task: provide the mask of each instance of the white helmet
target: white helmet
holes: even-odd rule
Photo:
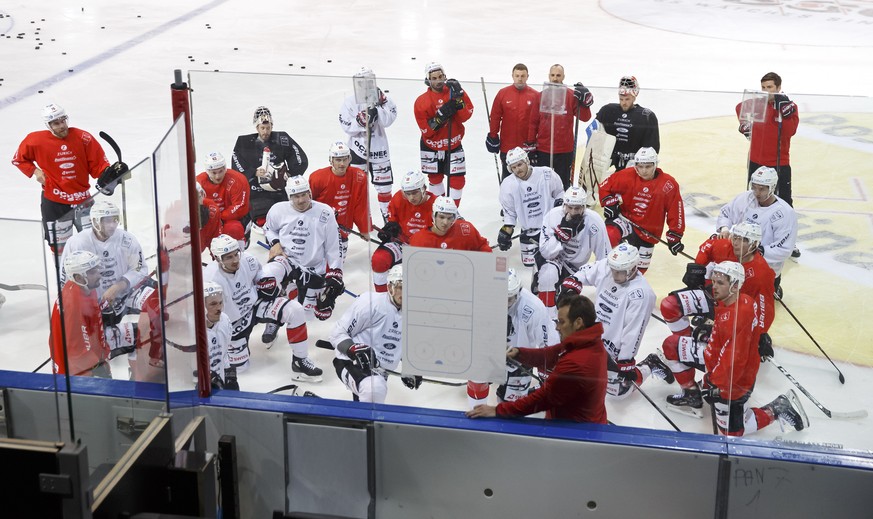
[[[117,220],[120,216],[120,211],[117,205],[107,200],[101,200],[96,202],[95,202],[90,211],[90,218],[94,231],[102,235],[103,233],[102,219],[105,217],[115,217]]]
[[[753,172],[750,179],[749,188],[750,190],[752,184],[769,186],[769,194],[772,195],[775,191],[776,186],[778,182],[778,172],[773,168],[765,166],[762,166]]]
[[[630,276],[636,268],[639,262],[639,252],[637,248],[627,243],[620,243],[610,252],[607,258],[607,263],[610,268],[615,271],[624,271]]]
[[[459,213],[457,206],[451,198],[443,196],[437,196],[432,206],[433,218],[435,220],[438,213],[443,213],[452,214],[456,219]]]
[[[405,174],[401,180],[401,191],[412,191],[419,190],[425,187],[427,180],[424,174],[416,170],[411,170]]]
[[[640,89],[639,84],[637,80],[634,76],[623,76],[620,81],[618,93],[621,95],[633,95],[634,97],[638,97]]]
[[[425,80],[429,80],[430,75],[433,71],[440,70],[445,73],[444,67],[440,64],[436,62],[429,62],[425,67]]]
[[[93,252],[82,250],[70,252],[64,260],[63,268],[68,279],[72,280],[77,284],[84,287],[88,283],[80,283],[74,279],[74,274],[79,274],[83,276],[89,271],[100,266],[100,259]]]
[[[253,117],[253,125],[257,127],[260,123],[261,124],[267,123],[272,125],[273,121],[270,109],[264,106],[260,106],[255,109]]]
[[[745,279],[745,271],[740,263],[732,261],[724,261],[719,263],[714,267],[712,272],[722,274],[728,277],[732,285],[736,284],[738,289],[741,287]]]
[[[220,262],[222,257],[227,254],[240,250],[239,241],[225,234],[221,234],[212,240],[210,246],[210,250],[213,256]]]
[[[645,147],[639,149],[634,156],[634,164],[649,163],[654,164],[657,168],[658,159],[658,155],[654,148],[649,147]]]
[[[390,268],[387,274],[387,284],[394,284],[398,282],[402,283],[403,277],[403,273],[402,264],[397,264]]]
[[[528,165],[530,165],[530,161],[527,153],[523,149],[519,147],[515,147],[508,151],[506,157],[506,164],[508,168],[518,163],[523,161]]]
[[[579,187],[571,186],[565,191],[563,199],[563,205],[568,206],[587,206],[587,194],[585,190]]]
[[[329,159],[337,158],[350,157],[351,153],[347,145],[342,142],[339,141],[332,143],[329,149]]]
[[[61,106],[54,103],[51,103],[43,107],[42,112],[42,119],[48,128],[50,122],[67,117],[66,111]]]
[[[508,297],[511,298],[517,296],[520,292],[522,287],[522,283],[520,278],[516,273],[515,269],[511,268],[508,271]]]
[[[206,281],[203,286],[204,290],[204,298],[211,296],[223,294],[223,289],[221,285],[215,282],[211,281]]]
[[[373,71],[370,67],[362,66],[359,71],[355,73],[353,77],[360,78],[372,78],[376,76]]]
[[[308,182],[302,175],[289,178],[286,184],[285,189],[286,193],[289,198],[293,195],[305,192],[310,191],[310,187]]]
[[[736,236],[755,243],[756,245],[760,243],[762,236],[762,230],[760,225],[756,223],[745,222],[741,222],[730,227],[730,233],[732,236]]]
[[[224,156],[219,152],[211,152],[206,155],[205,162],[205,170],[216,170],[221,168],[226,167],[226,162]]]

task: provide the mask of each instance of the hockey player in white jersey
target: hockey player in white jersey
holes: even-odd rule
[[[596,260],[604,260],[610,251],[609,241],[604,222],[600,215],[587,207],[587,192],[582,188],[572,186],[565,191],[562,206],[551,209],[543,219],[542,229],[539,240],[538,270],[535,276],[538,296],[548,310],[551,319],[557,320],[556,294],[557,288],[564,279],[577,271],[594,256]]]
[[[290,202],[273,205],[267,216],[264,229],[266,238],[270,244],[269,260],[284,255],[294,268],[293,278],[298,290],[290,292],[290,297],[295,297],[303,306],[310,320],[313,315],[322,321],[330,317],[337,298],[344,290],[339,231],[333,208],[321,202],[313,201],[308,181],[303,176],[290,178],[285,186]]]
[[[523,347],[530,348],[538,348],[558,344],[561,340],[546,308],[538,298],[528,290],[522,287],[521,279],[511,267],[508,271],[508,296],[507,349]],[[531,375],[524,372],[519,366],[507,364],[507,382],[497,387],[497,395],[500,401],[513,401],[526,396],[529,392],[531,381]],[[541,378],[545,378],[548,373],[541,373]]]
[[[292,377],[297,380],[312,382],[321,382],[322,370],[316,367],[308,357],[308,335],[304,310],[297,301],[280,296],[285,285],[292,279],[294,268],[284,256],[278,256],[264,266],[251,254],[240,251],[238,241],[223,233],[212,241],[209,249],[216,260],[205,268],[203,274],[204,282],[213,281],[222,287],[224,308],[233,325],[229,363],[240,373],[248,368],[250,356],[249,338],[255,323],[285,324],[287,338],[292,350]]]
[[[510,250],[512,243],[512,236],[516,225],[521,227],[520,242],[522,264],[527,267],[536,267],[535,256],[539,247],[540,233],[544,215],[557,204],[563,203],[563,184],[558,174],[549,167],[532,167],[527,154],[520,146],[508,151],[506,158],[507,168],[513,173],[500,184],[499,198],[503,213],[503,226],[500,228],[497,241],[501,251]]]
[[[579,293],[585,285],[596,287],[597,295],[595,302],[597,319],[604,327],[603,339],[604,347],[617,366],[608,370],[607,395],[623,398],[630,394],[631,380],[640,383],[652,373],[651,369],[639,369],[635,364],[635,358],[656,302],[656,296],[645,277],[638,272],[640,257],[638,249],[627,243],[621,243],[611,250],[607,258],[584,266],[577,272],[563,281],[563,289]],[[663,374],[656,371],[657,377]]]
[[[337,322],[329,339],[335,350],[334,366],[338,377],[352,393],[355,401],[375,403],[384,403],[387,396],[387,373],[380,368],[396,371],[402,357],[402,265],[396,265],[389,270],[387,292],[368,292],[361,294]],[[418,389],[422,381],[420,376],[402,377],[404,384],[411,389]]]
[[[232,338],[232,324],[228,316],[223,311],[224,304],[223,299],[223,288],[217,283],[208,280],[204,285],[204,297],[207,343],[210,371],[211,385],[213,389],[228,389],[239,390],[236,369],[230,366],[229,355]]]
[[[795,247],[798,227],[796,214],[793,208],[775,194],[778,177],[776,170],[766,166],[762,166],[752,173],[748,191],[738,195],[732,201],[721,208],[717,221],[717,229],[721,238],[730,238],[730,228],[737,223],[748,222],[760,225],[762,233],[760,244],[764,258],[776,274],[775,286],[777,297],[781,297],[782,293],[780,285],[782,268]]]
[[[349,136],[348,146],[352,153],[351,165],[365,165],[369,146],[369,172],[372,183],[377,194],[377,198],[383,218],[387,221],[388,207],[392,194],[393,177],[387,136],[385,128],[391,126],[397,117],[397,105],[378,88],[378,101],[372,106],[357,103],[355,95],[348,96],[344,101],[339,114],[340,125]],[[376,78],[370,67],[362,67],[360,71],[353,78]],[[368,142],[368,124],[370,129]]]

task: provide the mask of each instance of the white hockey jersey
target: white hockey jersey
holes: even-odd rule
[[[623,286],[615,283],[606,259],[601,259],[594,263],[586,265],[572,276],[584,285],[596,285],[597,295],[595,305],[597,320],[604,325],[603,343],[613,360],[629,360],[634,358],[637,353],[656,302],[656,295],[643,275],[638,274]]]
[[[540,299],[528,290],[523,288],[519,293],[518,298],[508,309],[509,328],[507,332],[507,348],[519,347],[530,348],[539,348],[557,344],[561,341],[554,323],[550,318],[548,311]]]
[[[210,371],[217,374],[225,382],[225,371],[230,365],[228,352],[231,344],[232,332],[231,320],[223,311],[218,322],[206,330],[208,355],[209,357]]]
[[[339,242],[339,232],[333,208],[323,203],[313,200],[311,208],[302,213],[297,211],[290,202],[275,204],[268,212],[264,228],[266,238],[269,244],[278,239],[291,263],[316,274],[323,275],[327,268],[338,269],[342,267]]]
[[[605,258],[611,249],[604,222],[601,216],[593,210],[586,208],[584,214],[584,227],[578,234],[565,243],[563,243],[555,237],[555,228],[559,226],[564,216],[564,209],[559,206],[549,211],[544,219],[540,236],[539,249],[541,255],[546,259],[554,262],[572,272],[576,271],[589,261],[593,254],[597,261]]]
[[[118,228],[109,239],[104,242],[98,240],[93,231],[79,232],[69,239],[62,254],[61,266],[69,253],[76,251],[88,251],[93,253],[101,259],[101,282],[97,292],[98,298],[102,297],[106,290],[123,278],[127,280],[132,290],[137,287],[149,274],[147,266],[144,260],[141,246],[135,236],[124,229]],[[62,282],[66,281],[62,271]]]
[[[402,313],[392,302],[388,293],[367,292],[360,295],[346,311],[335,325],[329,340],[335,346],[348,339],[355,343],[370,345],[381,367],[396,370],[402,357]],[[336,349],[336,358],[349,360],[347,356]]]
[[[260,262],[251,253],[241,252],[239,268],[232,274],[222,270],[216,260],[204,268],[203,275],[203,282],[212,281],[221,285],[223,293],[224,313],[228,316],[232,323],[236,323],[242,317],[246,317],[248,322],[255,304],[258,300],[258,295],[255,286],[256,282],[264,276]]]
[[[357,156],[367,159],[367,132],[366,125],[362,125],[358,119],[358,114],[367,111],[367,105],[357,103],[354,95],[346,98],[340,110],[339,117],[340,124],[344,131],[349,135],[348,146]],[[381,106],[377,106],[378,118],[371,127],[370,148],[370,162],[384,162],[390,159],[388,143],[385,128],[391,125],[397,117],[397,108],[395,103],[391,98],[386,98],[386,102]]]
[[[763,254],[765,259],[778,277],[785,262],[794,249],[798,231],[797,218],[795,210],[783,200],[777,197],[775,203],[765,207],[760,206],[751,190],[740,194],[722,208],[717,219],[717,229],[724,227],[729,228],[733,225],[742,222],[756,223],[761,226],[762,234],[761,245],[764,249]]]
[[[504,214],[504,225],[518,225],[525,230],[531,229],[538,230],[542,225],[544,215],[554,207],[555,200],[563,198],[563,187],[561,179],[550,167],[532,167],[533,171],[527,180],[521,180],[513,174],[506,177],[500,185],[499,198]]]

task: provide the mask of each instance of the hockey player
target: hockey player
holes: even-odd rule
[[[778,419],[783,427],[787,425],[799,431],[809,426],[808,418],[793,390],[778,397],[762,408],[751,408],[749,400],[760,364],[758,357],[758,336],[761,332],[756,322],[755,303],[740,290],[744,280],[744,268],[736,262],[726,261],[716,265],[711,276],[713,296],[716,301],[714,323],[709,337],[677,337],[673,334],[664,341],[663,348],[667,363],[683,389],[682,393],[667,397],[668,409],[702,418],[702,405],[704,399],[713,405],[719,433],[729,436],[742,436],[763,428]],[[695,379],[695,369],[705,371],[702,391]]]
[[[626,243],[622,243],[611,250],[607,258],[585,266],[562,282],[562,286],[567,291],[580,293],[584,285],[595,286],[597,291],[596,312],[598,321],[603,323],[603,343],[608,354],[615,363],[608,372],[607,394],[622,399],[630,394],[631,382],[641,383],[652,373],[671,382],[669,371],[640,369],[635,366],[635,358],[656,302],[655,294],[645,277],[639,272],[640,255],[636,248]]]
[[[437,196],[432,205],[433,213],[433,225],[428,229],[422,229],[411,236],[409,244],[416,247],[426,247],[456,250],[461,250],[491,252],[491,248],[486,239],[482,237],[470,221],[458,220],[458,211],[457,207],[450,198],[443,196]]]
[[[553,206],[563,203],[563,191],[561,179],[549,166],[532,167],[527,153],[517,146],[508,152],[506,161],[513,175],[505,179],[500,185],[499,196],[503,217],[503,225],[499,231],[497,241],[500,249],[507,252],[512,246],[512,237],[516,224],[522,228],[519,239],[521,249],[521,259],[524,266],[536,269],[535,257],[539,248],[540,234],[544,216]]]
[[[753,173],[749,185],[749,191],[739,194],[730,202],[721,208],[716,224],[720,237],[728,237],[731,226],[744,221],[760,224],[762,233],[760,245],[763,250],[763,256],[775,273],[775,288],[777,297],[781,298],[782,290],[780,285],[782,268],[794,249],[797,236],[797,217],[792,207],[775,194],[778,178],[777,172],[772,168],[762,166]]]
[[[361,294],[337,322],[329,339],[335,350],[334,367],[339,378],[351,392],[355,401],[375,403],[384,403],[387,395],[387,373],[380,368],[396,371],[402,357],[402,266],[396,265],[389,270],[387,292],[369,292]],[[422,381],[420,376],[401,377],[404,384],[411,389],[418,389]]]
[[[489,123],[489,132],[486,136],[486,148],[489,153],[499,153],[502,166],[502,180],[511,174],[506,163],[507,152],[516,147],[524,147],[527,137],[532,105],[539,102],[538,92],[527,84],[529,74],[527,66],[519,62],[512,68],[512,76],[513,84],[499,90],[493,100]],[[532,152],[536,149],[525,149],[526,152]]]
[[[274,325],[265,330],[262,341],[271,344],[280,325],[285,324],[287,338],[292,350],[292,377],[297,380],[320,383],[322,372],[308,357],[308,336],[304,308],[296,301],[279,295],[290,280],[299,275],[286,257],[280,255],[263,267],[253,255],[240,250],[238,242],[227,235],[221,235],[211,242],[210,249],[216,260],[204,268],[203,280],[215,282],[222,287],[224,309],[231,321],[233,326],[229,360],[230,367],[240,373],[248,369],[250,356],[249,337],[255,324],[262,322]]]
[[[240,241],[240,245],[243,250],[248,246],[251,226],[250,209],[250,187],[246,178],[240,172],[226,168],[226,162],[222,154],[217,152],[208,153],[205,159],[205,171],[197,175],[196,180],[206,193],[206,198],[212,200],[218,205],[222,226],[222,232]]]
[[[390,160],[389,146],[385,129],[393,124],[397,116],[397,108],[395,102],[378,89],[378,99],[373,107],[357,103],[354,95],[348,96],[344,101],[339,114],[340,125],[349,136],[348,147],[351,151],[351,164],[359,166],[367,163],[368,145],[369,147],[369,170],[371,181],[377,194],[377,198],[383,218],[387,220],[388,210],[393,182],[393,173]],[[356,78],[375,78],[374,72],[368,67],[362,67],[360,71],[353,76]],[[369,125],[370,130],[368,135],[367,129]]]
[[[573,167],[571,163],[575,145],[574,122],[577,118],[582,121],[588,121],[592,118],[590,107],[593,103],[593,96],[588,88],[581,83],[576,83],[572,89],[567,88],[565,94],[565,113],[561,115],[541,112],[541,101],[542,93],[538,93],[531,107],[526,147],[535,147],[537,151],[535,163],[540,166],[550,166],[557,172],[563,182],[563,189],[570,187]],[[555,64],[549,69],[549,83],[562,84],[565,76],[563,65]]]
[[[232,325],[230,319],[223,311],[224,304],[223,289],[219,284],[208,280],[204,285],[204,300],[206,315],[206,325],[207,343],[210,371],[210,378],[212,389],[228,389],[239,390],[236,369],[230,366],[230,350],[232,342]]]
[[[308,160],[304,150],[284,131],[273,131],[273,120],[270,110],[264,106],[260,106],[254,112],[253,123],[257,133],[239,136],[234,146],[232,160],[234,169],[246,176],[251,188],[250,217],[254,224],[262,227],[267,213],[274,204],[286,201],[284,189],[287,178],[303,175],[308,166]]]
[[[307,320],[314,316],[323,321],[330,317],[337,297],[344,291],[342,264],[339,241],[339,233],[334,210],[328,205],[312,200],[309,184],[304,177],[292,177],[285,187],[290,202],[276,205],[270,210],[265,225],[265,237],[271,245],[269,259],[284,255],[294,268],[294,279],[297,288],[289,297],[296,297],[307,313]]]
[[[527,289],[523,288],[521,279],[511,267],[508,271],[508,294],[507,349],[523,347],[530,348],[543,348],[561,342],[554,324],[545,307],[539,299]],[[507,381],[496,388],[499,401],[515,401],[527,395],[529,391],[532,377],[517,365],[507,363]],[[554,366],[546,366],[540,377],[544,379]]]
[[[456,79],[447,79],[443,66],[437,63],[431,62],[425,68],[425,80],[428,90],[417,98],[414,105],[414,115],[421,132],[420,150],[421,164],[421,171],[429,177],[429,192],[438,196],[446,194],[459,205],[465,183],[466,165],[465,154],[462,143],[465,131],[463,124],[472,116],[474,107],[471,100]],[[447,193],[443,182],[445,174],[449,175],[449,192]]]
[[[681,241],[685,230],[685,218],[683,202],[678,182],[670,175],[658,168],[658,156],[654,148],[641,148],[634,156],[635,162],[634,166],[617,171],[600,184],[599,194],[610,242],[613,247],[623,240],[638,248],[640,253],[639,272],[644,273],[649,268],[655,244],[660,240],[666,219],[667,226],[666,239],[670,252],[675,256],[685,248]]]
[[[72,235],[74,226],[80,231],[90,224],[88,214],[92,197],[90,193],[90,177],[97,179],[97,189],[107,195],[111,195],[117,182],[128,170],[127,165],[120,161],[110,165],[100,144],[90,133],[68,125],[68,117],[64,109],[53,102],[42,109],[42,119],[48,129],[29,133],[20,144],[13,157],[12,164],[29,178],[35,178],[42,186],[40,206],[46,241],[57,254],[61,254],[65,244]]]
[[[641,148],[653,148],[655,152],[660,152],[659,127],[657,117],[653,111],[636,104],[636,100],[640,91],[639,84],[635,76],[625,76],[621,78],[618,90],[619,102],[606,104],[598,112],[596,118],[599,124],[607,134],[617,137],[613,150],[612,163],[617,171],[628,167],[628,163]]]
[[[348,147],[342,142],[335,142],[330,146],[329,153],[330,166],[313,171],[309,178],[312,199],[334,208],[337,225],[350,229],[355,225],[360,232],[368,236],[373,228],[370,215],[366,172],[350,165],[351,153]],[[347,254],[348,242],[348,232],[340,228],[340,256],[344,260]]]
[[[562,206],[551,209],[543,219],[542,230],[539,240],[538,270],[535,276],[535,284],[538,290],[537,294],[546,307],[552,320],[557,318],[556,289],[564,279],[580,269],[593,255],[596,260],[603,260],[611,250],[604,222],[600,215],[587,207],[587,193],[581,187],[570,187],[565,191]]]
[[[410,171],[403,176],[399,191],[394,194],[389,205],[389,215],[385,225],[377,234],[381,243],[374,252],[371,261],[374,283],[376,292],[385,292],[387,288],[387,273],[392,266],[402,263],[402,243],[408,243],[411,236],[420,230],[430,228],[433,224],[432,206],[436,197],[426,191],[427,178],[420,171]]]
[[[194,183],[198,193],[200,235],[201,253],[209,248],[209,245],[213,239],[222,233],[222,224],[219,206],[214,200],[207,198],[206,192],[199,183]]]

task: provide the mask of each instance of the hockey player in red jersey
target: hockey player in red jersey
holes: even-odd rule
[[[465,131],[464,124],[473,114],[473,103],[456,79],[447,79],[442,65],[431,62],[425,68],[428,90],[417,98],[414,105],[414,115],[421,132],[420,150],[421,162],[421,171],[429,176],[429,191],[435,195],[446,195],[446,189],[443,183],[445,173],[450,175],[448,196],[459,205],[465,183],[466,166],[465,155],[462,143]],[[449,154],[451,165],[445,160]]]
[[[201,252],[207,250],[212,240],[222,233],[222,223],[220,215],[220,210],[216,202],[206,197],[206,192],[199,183],[195,183],[198,193],[200,234]]]
[[[312,199],[326,204],[335,210],[337,224],[348,229],[355,225],[361,234],[369,235],[373,227],[369,209],[367,175],[363,170],[350,165],[351,153],[347,145],[342,142],[335,142],[330,146],[329,153],[330,166],[313,171],[309,178]],[[340,228],[340,255],[345,260],[348,246],[348,232]]]
[[[53,102],[42,109],[42,118],[48,129],[28,134],[21,143],[13,156],[12,163],[29,178],[34,178],[43,186],[40,206],[46,241],[60,255],[65,243],[73,233],[73,226],[80,230],[89,226],[88,212],[90,208],[90,177],[98,179],[97,189],[110,196],[116,183],[128,170],[127,165],[120,161],[110,165],[100,144],[90,133],[68,125],[68,117],[64,109]]]
[[[472,224],[465,220],[458,221],[458,209],[449,197],[439,196],[434,201],[432,206],[433,212],[433,225],[428,229],[424,229],[414,234],[410,240],[409,244],[416,247],[426,247],[443,249],[491,252],[491,248],[486,239],[482,237]]]
[[[213,201],[218,205],[222,226],[222,232],[240,241],[240,246],[244,250],[249,240],[251,221],[249,214],[250,208],[250,186],[245,176],[241,172],[226,168],[226,162],[222,154],[217,152],[207,154],[205,161],[206,171],[197,175],[196,180],[206,193],[206,198]]]
[[[639,249],[640,255],[639,271],[643,273],[649,268],[654,246],[660,240],[666,220],[667,227],[666,240],[672,254],[677,255],[685,248],[681,241],[685,228],[684,208],[678,182],[674,178],[657,167],[658,155],[653,148],[642,148],[635,154],[635,165],[616,172],[600,184],[599,193],[610,242],[613,247],[624,239]]]

